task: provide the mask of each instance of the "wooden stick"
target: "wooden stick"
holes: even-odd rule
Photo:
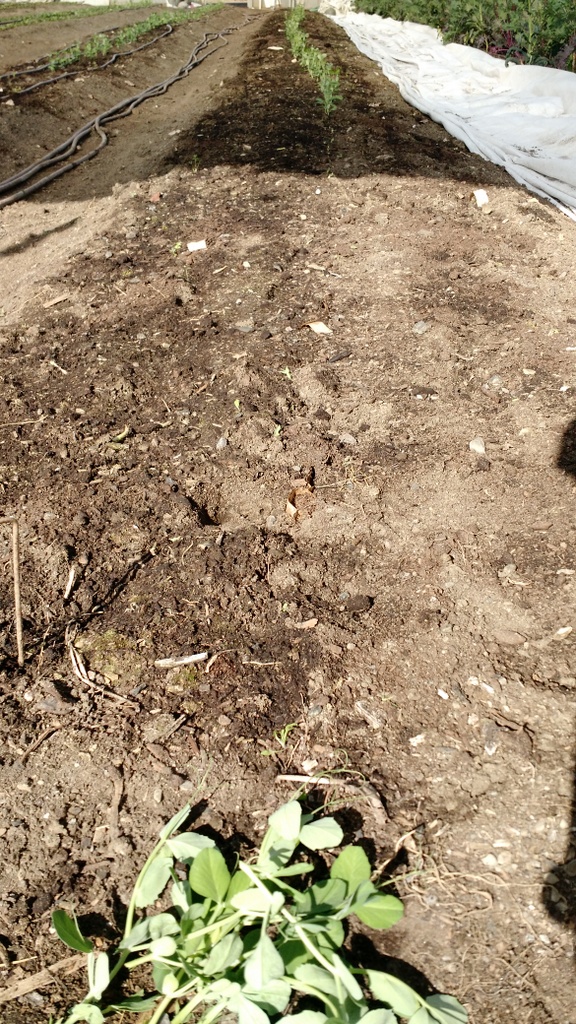
[[[0,1003],[8,1002],[21,997],[37,989],[55,982],[57,973],[66,975],[74,973],[84,964],[86,959],[84,954],[77,954],[59,961],[49,967],[5,988],[0,991]]]
[[[20,560],[19,527],[18,520],[14,517],[4,517],[0,519],[0,524],[12,523],[12,549],[14,592],[15,616],[16,635],[19,667],[23,667],[24,663],[24,652],[21,599],[20,578]]]

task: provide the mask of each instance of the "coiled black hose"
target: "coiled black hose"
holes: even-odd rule
[[[0,195],[11,192],[14,188],[19,190],[0,200],[0,209],[28,197],[51,182],[96,156],[107,144],[108,138],[103,129],[104,126],[120,118],[126,117],[144,101],[164,94],[170,86],[186,77],[189,72],[228,43],[226,38],[241,25],[218,32],[206,33],[201,41],[195,46],[186,63],[173,75],[133,96],[121,101],[85,124],[44,157],[26,168],[0,183]],[[99,144],[94,149],[80,157],[67,163],[24,188],[19,187],[43,171],[68,159],[94,130],[100,138]],[[222,40],[220,45],[207,49],[218,40]]]

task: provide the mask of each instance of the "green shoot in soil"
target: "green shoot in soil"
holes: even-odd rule
[[[339,87],[340,71],[328,61],[326,54],[310,44],[308,36],[301,26],[307,11],[303,6],[297,6],[287,14],[286,19],[285,31],[293,53],[297,60],[317,83],[322,96],[318,100],[327,115],[332,114],[341,98]]]
[[[459,0],[356,0],[356,10],[368,13],[427,24],[439,29],[445,42],[457,42],[481,48],[492,54],[518,63],[551,65],[576,71],[576,3],[572,0]]]
[[[388,929],[402,917],[402,902],[371,882],[371,866],[361,846],[345,846],[333,862],[327,877],[313,882],[307,851],[331,850],[341,845],[344,833],[334,818],[303,813],[300,803],[294,799],[272,814],[259,851],[251,860],[239,860],[231,873],[224,857],[212,839],[195,832],[176,833],[191,812],[188,805],[167,824],[138,877],[128,909],[124,933],[116,951],[95,953],[92,942],[83,936],[75,918],[58,909],[51,920],[58,935],[70,948],[87,953],[89,991],[83,1001],[72,1009],[64,1024],[103,1024],[105,1017],[118,1011],[151,1013],[147,1024],[158,1024],[170,1010],[173,1024],[209,1024],[231,1014],[242,1024],[341,1024],[396,1024],[399,1017],[415,1024],[466,1024],[467,1012],[455,998],[441,994],[423,998],[400,979],[383,971],[358,969],[346,963],[344,922],[351,915],[372,929]],[[120,971],[132,971],[146,965],[152,976],[151,994],[139,993],[107,1003],[104,995]],[[149,912],[169,885],[170,909]]]

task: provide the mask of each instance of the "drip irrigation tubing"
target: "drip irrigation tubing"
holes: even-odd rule
[[[40,160],[0,183],[0,195],[7,193],[28,181],[44,170],[69,159],[77,150],[81,143],[95,130],[101,141],[93,150],[67,163],[33,183],[0,200],[0,209],[26,198],[61,176],[93,158],[107,145],[108,138],[102,127],[116,120],[128,116],[145,100],[165,94],[169,87],[187,76],[189,72],[228,43],[227,36],[242,26],[235,26],[218,32],[206,33],[202,39],[193,49],[186,63],[173,75],[161,82],[147,88],[134,96],[125,99],[90,120]],[[223,40],[220,45],[211,46],[219,40]],[[243,24],[248,24],[248,18]]]
[[[130,56],[158,42],[172,33],[174,28],[170,25],[167,25],[165,31],[151,40],[137,47],[127,51],[119,52],[114,53],[110,58],[100,65],[95,65],[81,69],[77,68],[74,70],[62,73],[35,83],[13,94],[19,97],[46,86],[50,85],[67,78],[77,77],[81,70],[89,72],[93,72],[102,70],[114,64],[118,59]]]

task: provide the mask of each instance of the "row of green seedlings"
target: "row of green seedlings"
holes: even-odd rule
[[[576,0],[457,0],[356,0],[356,10],[399,20],[427,24],[441,31],[444,42],[456,42],[481,48],[491,54],[515,63],[548,65],[576,72]]]
[[[7,10],[18,12],[17,16],[9,20],[4,18],[0,23],[0,31],[16,27],[20,28],[32,24],[97,16],[110,14],[110,6],[93,6],[67,11],[51,11],[47,10],[37,11],[34,4],[29,14],[25,12],[30,9],[21,4],[2,5],[3,16]],[[116,13],[126,10],[136,10],[140,8],[146,8],[152,6],[152,0],[141,0],[132,4],[120,5],[113,7]]]
[[[108,34],[98,33],[84,43],[77,43],[65,50],[59,51],[49,57],[48,64],[51,71],[59,70],[84,60],[93,61],[123,47],[132,45],[144,36],[159,28],[164,27],[168,24],[174,26],[204,15],[207,10],[212,11],[218,9],[219,5],[211,5],[192,10],[176,11],[169,11],[162,13],[155,13],[145,20]]]
[[[294,56],[316,82],[319,88],[321,95],[318,100],[327,116],[332,113],[341,99],[340,88],[340,71],[328,61],[327,55],[310,44],[308,35],[301,26],[307,12],[303,6],[296,6],[286,16],[285,32]]]

